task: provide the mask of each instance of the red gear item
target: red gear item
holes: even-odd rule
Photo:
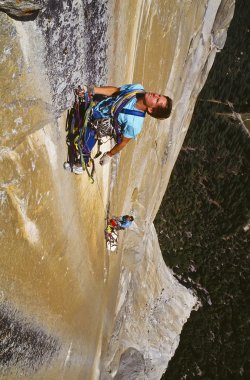
[[[115,228],[119,225],[118,224],[115,219],[112,219],[111,218],[110,223],[113,228]]]

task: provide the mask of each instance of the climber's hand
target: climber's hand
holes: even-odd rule
[[[109,152],[107,152],[103,154],[99,161],[100,165],[104,166],[105,165],[111,162],[111,158],[113,158],[107,153]]]

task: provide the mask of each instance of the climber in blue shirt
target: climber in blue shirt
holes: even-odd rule
[[[97,87],[92,85],[88,86],[83,86],[83,91],[79,90],[79,95],[80,95],[87,91],[95,95],[105,95],[107,98],[99,102],[93,109],[93,118],[110,118],[112,117],[117,125],[121,127],[121,140],[108,152],[104,153],[100,160],[100,164],[104,165],[109,162],[111,158],[127,145],[130,140],[135,138],[140,132],[143,126],[145,113],[157,119],[164,119],[170,116],[172,108],[172,100],[167,96],[151,92],[146,92],[141,84],[130,84],[119,87],[114,87],[110,86],[106,87]]]
[[[143,126],[144,120],[146,114],[158,119],[164,119],[170,116],[172,108],[172,100],[167,96],[145,91],[143,86],[139,84],[130,84],[119,87],[97,87],[93,85],[83,86],[75,90],[77,95],[84,98],[86,92],[92,98],[102,97],[102,99],[94,102],[92,109],[90,124],[93,125],[100,120],[102,125],[109,119],[114,130],[116,144],[111,150],[103,154],[99,161],[101,165],[105,165],[110,161],[112,157],[123,149],[131,139],[135,139],[140,132]],[[84,148],[85,156],[84,161],[88,164],[90,154],[97,140],[97,130],[91,127],[87,127],[84,137]],[[73,165],[72,169],[68,162],[64,164],[64,170],[72,171],[76,174],[82,174],[83,170],[82,165]]]
[[[110,219],[108,224],[113,228],[117,230],[122,230],[126,229],[131,226],[131,225],[134,220],[133,216],[127,215],[123,215],[125,216],[118,217],[114,217]]]

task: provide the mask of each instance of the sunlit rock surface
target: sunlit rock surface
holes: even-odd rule
[[[205,81],[217,50],[222,48],[233,11],[233,1],[209,0],[205,2],[189,1],[178,2],[150,1],[102,2],[76,1],[46,2],[34,21],[20,22],[0,12],[1,30],[0,74],[1,78],[1,203],[0,310],[6,322],[1,325],[1,334],[7,334],[0,368],[3,378],[48,379],[160,379],[178,344],[180,332],[197,300],[191,293],[177,282],[163,262],[153,222],[165,191],[175,161],[188,128],[196,98]],[[120,157],[114,159],[110,168],[97,166],[96,181],[92,186],[86,176],[77,177],[63,171],[62,165],[66,157],[65,132],[66,110],[72,103],[72,87],[88,81],[118,85],[131,82],[142,82],[147,89],[169,94],[174,100],[173,116],[167,121],[147,120],[138,140],[129,144]],[[108,203],[112,214],[133,213],[136,220],[132,229],[120,235],[118,254],[107,256],[103,236]],[[22,343],[20,347],[25,347],[24,337],[27,336],[27,349],[18,347],[15,332],[19,329]],[[41,347],[41,356],[35,360],[35,347]]]

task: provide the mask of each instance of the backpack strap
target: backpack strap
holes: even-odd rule
[[[137,90],[133,91],[125,92],[124,95],[122,93],[114,103],[111,109],[111,113],[113,120],[113,125],[116,132],[116,143],[120,143],[122,139],[122,127],[118,121],[119,112],[120,113],[130,114],[141,117],[145,117],[145,113],[141,111],[124,109],[126,108],[125,107],[129,101],[139,93],[143,93],[145,92],[140,90]]]
[[[145,112],[143,112],[138,110],[134,110],[123,108],[125,109],[123,109],[118,113],[121,113],[131,115],[142,117],[145,117]]]
[[[112,117],[116,118],[121,111],[127,104],[132,98],[136,96],[136,94],[140,93],[144,93],[144,91],[140,90],[134,90],[136,91],[132,91],[121,93],[121,95],[117,97],[119,98],[113,103],[113,105],[111,109],[111,113]]]

